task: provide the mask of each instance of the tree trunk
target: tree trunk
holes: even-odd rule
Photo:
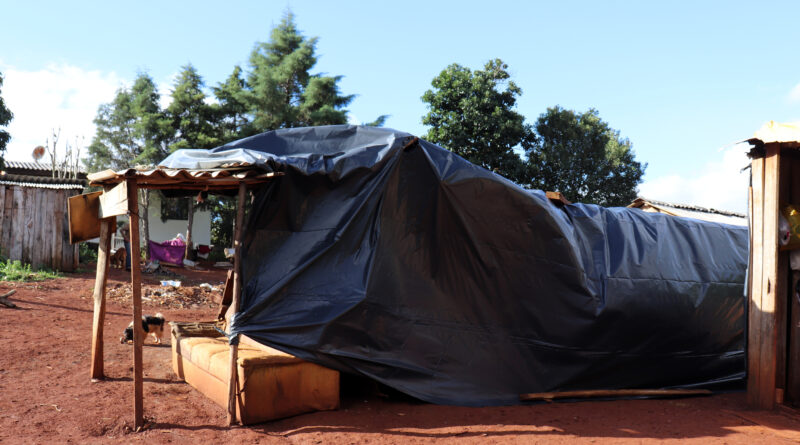
[[[149,243],[150,239],[149,222],[150,189],[143,189],[143,199],[141,209],[140,209],[143,232],[145,259],[149,261],[150,259]],[[138,259],[134,258],[135,262],[131,263],[138,265]]]
[[[186,240],[186,245],[185,258],[190,260],[194,260],[194,253],[192,237],[193,216],[194,212],[194,198],[190,198],[188,206],[188,218]]]

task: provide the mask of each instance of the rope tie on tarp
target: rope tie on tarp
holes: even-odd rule
[[[239,333],[232,333],[234,334],[227,333],[218,327],[214,325],[214,329],[221,334],[227,338],[228,340],[229,345],[238,345],[239,343]]]

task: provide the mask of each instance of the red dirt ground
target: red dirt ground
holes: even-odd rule
[[[186,384],[177,380],[171,369],[169,339],[163,346],[144,345],[144,402],[146,429],[137,434],[130,431],[133,420],[132,347],[118,343],[118,337],[131,318],[129,305],[113,301],[108,302],[105,329],[105,362],[106,380],[91,384],[89,376],[94,268],[56,280],[23,284],[0,282],[0,294],[12,288],[18,291],[11,299],[20,309],[0,308],[0,443],[339,443],[348,444],[431,443],[641,443],[680,442],[711,444],[768,444],[800,442],[800,413],[786,409],[770,412],[749,411],[745,406],[745,393],[732,393],[699,398],[656,400],[601,401],[484,408],[471,408],[429,405],[399,397],[379,397],[379,391],[343,390],[341,410],[309,414],[249,427],[226,427],[225,411]],[[168,309],[145,301],[144,313],[163,312],[168,320],[193,321],[212,319],[217,308]],[[224,279],[225,271],[176,271],[183,275],[184,286],[206,282],[216,286]],[[108,285],[123,285],[129,276],[114,268]],[[156,279],[145,276],[145,281],[155,285]]]

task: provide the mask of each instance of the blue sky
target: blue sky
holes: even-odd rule
[[[646,197],[742,211],[746,208],[746,175],[737,172],[747,164],[743,145],[719,149],[749,136],[767,121],[800,121],[800,58],[795,50],[800,39],[799,3],[756,4],[752,2],[543,2],[491,1],[319,2],[290,0],[281,2],[207,1],[179,2],[4,2],[0,42],[0,70],[6,79],[1,93],[16,116],[10,127],[9,159],[29,160],[32,147],[44,143],[51,128],[62,127],[62,140],[83,136],[87,144],[93,134],[91,121],[100,103],[111,101],[115,89],[130,82],[140,70],[148,72],[159,84],[167,101],[172,77],[185,63],[193,63],[210,87],[225,79],[237,63],[247,69],[247,57],[256,42],[268,40],[270,30],[290,7],[303,34],[319,37],[317,71],[342,76],[341,92],[358,95],[349,108],[353,121],[369,121],[381,114],[390,114],[387,126],[420,135],[426,131],[420,120],[427,109],[420,99],[433,77],[452,62],[479,70],[488,59],[501,58],[508,64],[513,79],[523,90],[517,108],[531,123],[549,106],[559,105],[580,111],[596,107],[602,118],[632,141],[638,160],[649,164],[640,192]]]

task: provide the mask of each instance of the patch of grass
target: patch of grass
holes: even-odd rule
[[[30,264],[23,264],[18,260],[4,260],[0,259],[0,281],[15,281],[19,282],[32,281],[41,281],[49,279],[59,278],[62,276],[60,273],[42,269],[44,270],[33,271]]]

